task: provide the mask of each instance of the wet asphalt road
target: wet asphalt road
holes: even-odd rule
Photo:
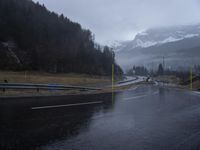
[[[179,149],[184,150],[193,149],[191,150],[200,149],[200,95],[193,92],[170,88],[154,86],[149,86],[119,93],[111,94],[88,95],[82,96],[57,97],[45,98],[2,99],[0,99],[0,150],[14,149],[25,150],[31,149],[54,150],[116,150],[142,150]]]

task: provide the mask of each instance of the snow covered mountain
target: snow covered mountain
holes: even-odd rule
[[[121,45],[115,48],[116,54],[116,58],[119,64],[124,68],[131,67],[129,66],[136,65],[147,65],[151,62],[159,63],[161,57],[162,58],[165,54],[166,56],[166,60],[169,59],[169,65],[171,65],[175,66],[183,64],[184,63],[180,62],[185,58],[182,58],[183,54],[182,54],[184,51],[184,56],[189,56],[189,53],[191,53],[191,49],[195,48],[195,52],[193,53],[200,52],[200,25],[188,25],[186,26],[180,26],[160,28],[156,28],[147,30],[143,32],[139,33],[135,36],[134,40],[122,43]],[[191,59],[188,61],[183,60],[184,61],[190,65],[197,63],[199,63],[200,65],[200,53],[198,53],[198,57],[196,58],[197,60],[188,57],[187,59]],[[191,61],[193,59],[194,63]],[[199,50],[196,48],[199,47]]]
[[[151,46],[164,44],[166,43],[178,41],[188,38],[197,37],[195,36],[200,36],[200,25],[189,25],[187,26],[178,26],[172,27],[156,28],[150,29],[143,32],[139,33],[135,36],[134,40],[127,42],[121,44],[120,46],[116,47],[117,49],[124,50],[124,49],[129,50],[140,47],[142,48],[146,48]],[[123,48],[120,48],[121,47]]]

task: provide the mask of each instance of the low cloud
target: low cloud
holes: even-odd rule
[[[73,21],[78,22],[85,28],[90,29],[95,35],[96,41],[102,44],[106,44],[110,41],[118,40],[120,41],[133,39],[136,33],[149,28],[160,26],[166,26],[181,25],[199,23],[200,21],[200,4],[199,0],[166,0],[168,1],[160,0],[58,0],[33,0],[38,1],[42,4],[44,4],[47,8],[60,14],[62,13]]]

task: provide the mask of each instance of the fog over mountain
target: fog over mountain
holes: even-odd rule
[[[42,4],[44,4],[47,8],[60,14],[62,13],[67,16],[73,21],[78,22],[85,28],[89,29],[95,34],[95,38],[98,43],[105,44],[109,44],[116,40],[121,41],[133,40],[134,36],[139,32],[150,28],[164,26],[180,25],[191,24],[200,22],[200,0],[58,0],[34,0],[35,2],[38,1]]]
[[[57,0],[34,0],[34,1],[44,5],[51,10],[69,17],[72,21],[79,22],[84,28],[89,29],[95,34],[95,42],[102,44],[107,44],[113,47],[116,53],[117,62],[125,69],[133,65],[144,65],[152,68],[156,68],[158,63],[162,62],[163,56],[165,56],[166,66],[176,68],[182,66],[186,67],[198,63],[199,65],[198,53],[199,41],[200,13],[200,0],[169,0],[165,1],[161,0],[106,0],[86,0],[82,1],[76,0],[59,0],[59,4]],[[195,59],[193,54],[197,54]],[[189,57],[192,51],[194,53]]]
[[[182,67],[186,68],[192,65],[199,64],[200,62],[200,24],[195,24],[197,25],[177,26],[150,29],[143,32],[139,33],[135,36],[134,40],[130,41],[124,42],[115,47],[116,54],[118,63],[125,69],[130,67],[134,65],[143,65],[149,68],[156,68],[158,64],[163,62],[163,56],[167,68],[178,68]]]

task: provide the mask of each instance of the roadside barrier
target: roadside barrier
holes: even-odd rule
[[[30,89],[34,90],[35,89],[38,93],[39,91],[40,90],[74,90],[72,89],[77,90],[85,91],[94,90],[102,90],[99,88],[88,87],[80,86],[68,86],[64,85],[50,84],[37,84],[21,83],[0,83],[0,90],[1,88],[3,92],[6,92],[7,89],[15,89],[13,90],[19,89],[20,91],[20,89],[24,90],[28,89],[26,90],[32,90]]]

